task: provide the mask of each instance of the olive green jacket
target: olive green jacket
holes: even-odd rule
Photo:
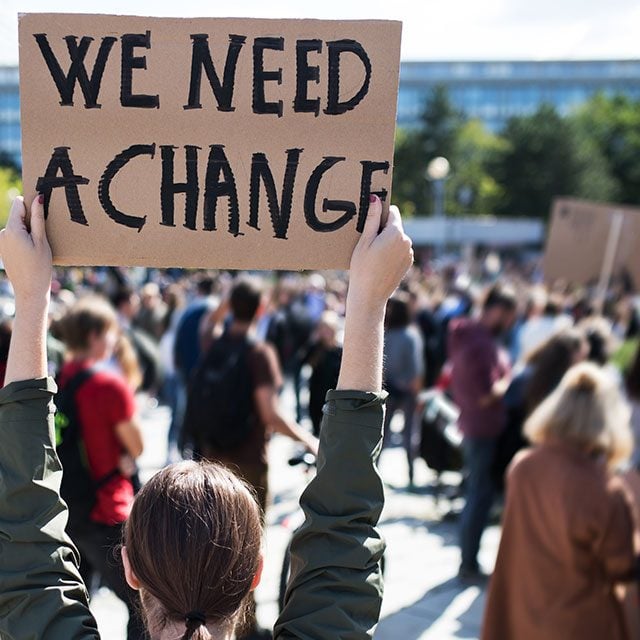
[[[317,474],[300,499],[307,520],[292,542],[292,574],[283,611],[273,633],[278,640],[364,640],[371,637],[380,612],[383,585],[378,564],[385,546],[375,528],[383,505],[383,488],[374,463],[380,449],[384,400],[381,394],[332,390],[327,397]],[[61,467],[55,451],[53,425],[55,383],[49,378],[12,383],[0,391],[0,637],[4,640],[83,640],[99,638],[96,623],[89,609],[86,590],[78,573],[78,552],[66,534],[67,510],[60,497]]]

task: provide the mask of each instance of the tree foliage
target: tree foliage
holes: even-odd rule
[[[2,166],[0,163],[0,227],[4,227],[8,217],[12,201],[14,197],[22,192],[22,183],[20,175],[14,166]]]
[[[548,215],[554,196],[571,196],[595,200],[636,204],[640,202],[640,102],[623,96],[597,95],[575,112],[563,118],[551,105],[541,105],[534,114],[510,119],[498,135],[488,131],[480,121],[467,120],[451,105],[445,89],[435,90],[426,102],[419,128],[398,131],[396,142],[393,197],[406,214],[428,215],[432,210],[430,189],[424,175],[429,160],[438,155],[446,156],[452,166],[446,186],[446,210],[449,215],[487,214],[544,218]]]

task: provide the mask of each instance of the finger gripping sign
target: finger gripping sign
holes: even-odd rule
[[[400,22],[236,19],[182,19],[98,15],[24,14],[19,19],[23,178],[29,201],[37,191],[45,195],[48,234],[57,265],[128,265],[272,269],[346,268],[365,221],[371,192],[379,195],[387,208],[391,186],[401,31]]]

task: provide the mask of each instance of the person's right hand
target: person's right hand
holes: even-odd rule
[[[31,206],[30,230],[27,226],[26,209],[23,198],[18,195],[13,202],[7,225],[0,233],[0,252],[7,275],[13,286],[17,303],[32,302],[39,303],[47,298],[50,289],[52,272],[52,255],[45,231],[44,206],[40,196],[36,196]]]
[[[381,200],[376,196],[372,196],[368,214],[363,232],[351,258],[349,296],[355,304],[378,307],[383,306],[396,288],[413,263],[412,242],[404,232],[400,213],[397,207],[391,205],[386,222],[381,231],[382,205]]]

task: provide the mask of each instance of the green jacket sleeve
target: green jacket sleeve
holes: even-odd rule
[[[274,635],[277,640],[366,640],[371,638],[380,613],[383,589],[380,562],[384,549],[384,544],[376,528],[384,502],[383,485],[375,465],[381,446],[384,405],[384,394],[349,391],[329,391],[325,405],[317,474],[301,496],[301,505],[306,517],[304,524],[294,536],[291,546],[291,575],[286,595],[284,608],[275,626]]]
[[[78,571],[79,558],[77,551],[66,534],[67,509],[60,497],[62,470],[55,451],[53,427],[54,409],[52,399],[57,387],[50,378],[11,383],[0,391],[0,637],[5,640],[84,640],[99,638],[96,623],[88,608],[86,591]]]

